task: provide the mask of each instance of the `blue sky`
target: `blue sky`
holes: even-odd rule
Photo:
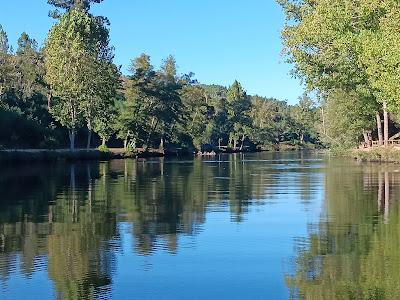
[[[112,0],[106,0],[101,4],[93,5],[92,10],[94,14],[107,16],[111,22],[111,41],[116,49],[116,62],[126,74],[130,60],[144,52],[151,56],[153,64],[157,67],[163,59],[170,54],[175,56],[181,73],[194,72],[201,83],[213,83],[228,86],[236,79],[240,81],[248,93],[277,98],[294,104],[303,91],[298,80],[291,78],[289,73],[291,66],[285,63],[280,53],[282,48],[280,34],[284,21],[282,11],[274,0]],[[25,31],[42,45],[48,31],[54,21],[47,16],[49,8],[45,0],[20,0],[16,1],[0,1],[0,22],[8,34],[10,42],[14,46],[20,34]]]

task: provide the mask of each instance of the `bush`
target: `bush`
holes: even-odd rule
[[[99,151],[105,153],[110,153],[110,152],[109,148],[105,145],[100,145],[98,148]]]

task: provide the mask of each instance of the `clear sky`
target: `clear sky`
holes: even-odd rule
[[[286,100],[294,104],[303,91],[298,80],[291,78],[289,73],[291,66],[285,63],[280,53],[282,49],[280,34],[284,21],[282,11],[274,0],[106,0],[102,3],[93,5],[92,10],[94,14],[107,16],[111,22],[111,41],[116,49],[116,63],[122,66],[123,73],[127,73],[127,68],[131,59],[144,52],[151,56],[153,64],[157,67],[163,58],[170,54],[174,55],[181,73],[195,72],[196,79],[203,83],[213,83],[228,86],[237,78],[249,93]],[[42,45],[48,31],[55,21],[48,17],[49,7],[46,0],[17,0],[7,1],[1,0],[0,5],[0,23],[8,34],[10,42],[14,47],[20,34],[25,31]]]

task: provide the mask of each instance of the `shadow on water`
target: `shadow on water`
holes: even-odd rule
[[[400,193],[400,166],[394,165],[365,164],[361,165],[348,161],[333,160],[327,164],[326,169],[324,208],[319,222],[309,225],[309,231],[308,238],[296,242],[297,256],[293,264],[293,271],[288,273],[286,277],[286,282],[292,299],[400,299],[400,288],[398,283],[400,279],[400,206],[398,201]]]
[[[315,196],[315,188],[322,179],[320,158],[305,154],[264,154],[245,156],[239,154],[187,161],[141,160],[115,160],[110,162],[19,166],[4,166],[0,172],[0,286],[7,283],[14,274],[21,273],[27,278],[40,271],[47,273],[54,286],[54,297],[65,299],[86,299],[110,297],[114,274],[116,270],[116,256],[122,249],[122,235],[121,226],[128,227],[133,239],[132,249],[138,256],[150,256],[160,251],[173,255],[179,252],[179,236],[196,236],[201,233],[208,213],[222,211],[229,213],[231,222],[242,223],[252,207],[274,202],[280,194],[299,193],[305,209]],[[339,259],[335,250],[359,264],[356,259],[373,250],[374,241],[398,220],[387,200],[397,183],[392,173],[380,173],[379,177],[371,170],[359,173],[349,178],[338,169],[333,167],[327,170],[327,190],[326,213],[335,218],[321,223],[314,233],[310,234],[310,249],[303,249],[299,255],[299,271],[292,277],[288,277],[289,286],[301,293],[313,282],[308,278],[312,273],[315,278],[325,275],[322,265],[331,253],[336,255],[331,260]],[[378,191],[373,188],[379,182],[379,201],[372,201]],[[321,268],[306,270],[310,263]],[[386,217],[381,221],[378,217],[381,211]]]

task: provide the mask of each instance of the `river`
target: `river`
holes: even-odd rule
[[[0,299],[330,299],[400,299],[400,224],[398,198],[400,191],[400,165],[359,164],[352,160],[330,158],[323,154],[292,152],[279,153],[236,154],[186,160],[160,159],[48,164],[2,165],[0,171]]]

